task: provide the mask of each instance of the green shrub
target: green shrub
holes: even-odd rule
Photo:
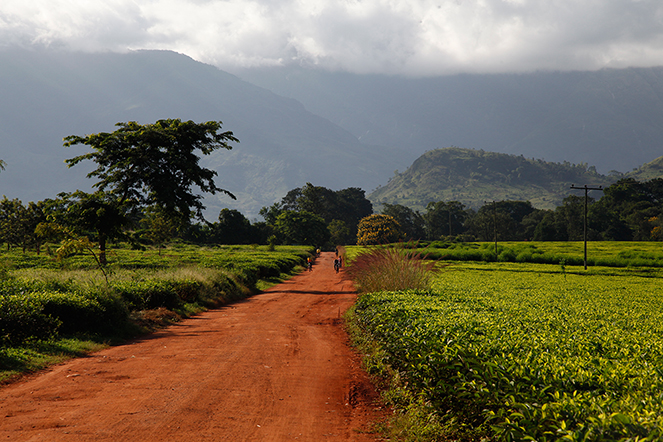
[[[498,260],[502,262],[515,262],[517,259],[516,251],[512,249],[504,249],[500,252]]]
[[[411,437],[405,440],[604,441],[662,440],[663,420],[659,411],[663,406],[663,372],[659,369],[663,356],[662,323],[663,313],[660,291],[660,271],[631,270],[565,273],[566,261],[554,267],[503,263],[456,265],[453,272],[446,272],[436,280],[433,291],[380,292],[362,295],[354,307],[354,324],[377,351],[376,355],[403,388],[409,391],[412,402],[393,403],[400,416],[418,399],[426,405],[421,410],[433,415],[427,422],[439,422],[441,431],[429,438]]]
[[[122,301],[116,297],[102,293],[92,294],[45,292],[38,295],[40,300],[44,307],[44,313],[59,320],[61,325],[58,331],[62,334],[85,333],[111,333],[124,325],[128,317],[128,310]]]
[[[55,335],[62,322],[58,319],[53,317],[44,312],[44,305],[40,297],[28,295],[5,295],[0,297],[0,340],[3,345],[19,345],[24,342],[31,339],[48,339]]]
[[[179,279],[169,282],[172,288],[176,294],[179,299],[184,302],[195,302],[198,298],[202,290],[203,284],[199,281],[191,279]]]
[[[103,307],[95,300],[76,293],[62,293],[45,292],[37,294],[37,297],[42,304],[44,313],[57,319],[62,323],[58,331],[64,334],[70,334],[83,331],[90,331],[96,329],[98,321],[103,320],[104,314]]]
[[[134,281],[117,283],[112,285],[113,291],[125,301],[130,310],[137,310],[152,309],[162,307],[173,309],[181,305],[182,301],[179,297],[175,287],[167,281],[161,280],[145,280],[143,281]]]
[[[45,256],[0,251],[1,256],[12,267],[0,275],[0,346],[5,347],[55,337],[60,333],[65,334],[91,333],[111,337],[122,337],[128,325],[129,311],[152,309],[163,307],[184,314],[223,303],[245,298],[255,291],[259,278],[277,278],[301,264],[312,251],[311,247],[280,246],[277,251],[270,252],[255,246],[246,247],[230,246],[204,248],[185,245],[177,245],[161,256],[118,247],[108,254],[111,261],[107,269],[110,285],[106,284],[89,256],[73,256],[67,259],[66,265],[69,270],[63,270],[60,264]]]

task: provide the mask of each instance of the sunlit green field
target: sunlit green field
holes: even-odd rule
[[[206,247],[184,244],[173,244],[160,252],[155,249],[141,250],[134,250],[124,245],[113,246],[108,252],[108,269],[163,269],[179,267],[190,265],[199,265],[205,267],[232,267],[244,263],[271,262],[276,257],[286,257],[294,254],[304,256],[309,252],[310,247],[298,246],[279,246],[270,251],[267,246],[250,245],[244,246],[223,245],[211,247]],[[96,262],[90,253],[82,253],[58,261],[53,250],[57,246],[53,246],[38,254],[32,251],[24,253],[16,249],[9,251],[5,249],[0,250],[0,260],[6,269],[12,270],[24,268],[55,269],[89,269],[97,267]]]
[[[381,361],[394,369],[411,391],[420,392],[435,418],[425,422],[455,437],[469,439],[481,436],[503,440],[661,440],[663,424],[663,269],[649,268],[570,267],[566,265],[515,263],[452,262],[437,278],[431,292],[386,292],[363,295],[356,306],[357,323],[381,347]],[[622,250],[611,243],[600,249],[607,255],[615,256],[623,253],[654,253],[654,244],[635,244]],[[555,245],[555,253],[582,254],[580,245]]]
[[[584,241],[575,242],[497,242],[497,254],[494,242],[479,242],[465,243],[439,242],[423,243],[418,247],[422,254],[437,260],[504,262],[524,262],[548,264],[584,265]],[[663,242],[627,242],[605,241],[595,242],[589,241],[587,245],[587,262],[589,266],[630,267],[663,267]]]
[[[563,264],[567,266],[584,266],[584,242],[497,242],[497,252],[494,242],[471,242],[467,243],[443,242],[436,242],[409,243],[407,247],[414,246],[424,256],[434,260],[463,261],[504,262],[550,264]],[[587,247],[587,266],[622,267],[663,267],[663,242],[647,242],[589,241]],[[362,247],[352,246],[346,248],[350,259],[362,250]]]

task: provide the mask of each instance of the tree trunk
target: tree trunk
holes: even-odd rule
[[[99,237],[99,260],[100,264],[104,266],[107,264],[106,255],[106,237],[104,234],[100,234]]]

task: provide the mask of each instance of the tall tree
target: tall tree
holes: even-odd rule
[[[8,248],[12,245],[21,246],[24,253],[28,247],[34,246],[37,251],[40,245],[40,241],[35,232],[37,225],[46,220],[46,216],[43,211],[43,203],[37,203],[31,202],[26,206],[18,199],[9,200],[6,196],[0,202],[0,226],[2,237],[7,244]]]
[[[215,238],[218,243],[223,244],[244,244],[257,243],[258,240],[254,234],[254,230],[249,220],[240,212],[234,209],[223,208],[219,213],[218,222],[214,224]]]
[[[330,233],[323,218],[318,215],[305,211],[298,212],[294,211],[285,211],[277,217],[275,228],[276,234],[280,237],[282,242],[286,244],[294,244],[320,246],[326,243],[330,238]]]
[[[159,206],[154,205],[146,208],[143,218],[139,222],[146,228],[145,237],[151,241],[157,247],[159,255],[161,255],[161,250],[166,242],[171,239],[177,230],[177,226],[172,221],[162,214]]]
[[[119,208],[127,203],[135,207],[156,204],[160,206],[163,213],[183,225],[190,223],[192,217],[203,218],[202,195],[195,191],[194,187],[210,193],[222,192],[235,199],[233,194],[217,186],[214,181],[217,172],[200,166],[197,151],[207,156],[219,148],[232,149],[228,142],[238,142],[231,131],[221,132],[222,123],[215,121],[197,124],[192,121],[183,122],[179,119],[164,119],[151,124],[141,125],[136,122],[118,123],[118,129],[111,133],[101,133],[84,136],[69,136],[64,138],[64,146],[83,144],[92,147],[93,151],[65,161],[71,167],[85,160],[93,160],[98,167],[87,175],[100,180],[93,186],[102,191],[106,191],[116,199]]]
[[[336,192],[337,200],[337,210],[333,218],[343,221],[353,235],[357,231],[360,220],[374,213],[372,204],[365,196],[365,190],[355,187],[350,187]]]
[[[405,236],[405,240],[419,240],[425,238],[425,224],[424,219],[419,212],[405,206],[398,204],[391,204],[385,203],[382,210],[382,214],[390,216],[398,222]]]
[[[600,230],[602,238],[608,239],[631,240],[650,240],[652,226],[649,220],[658,217],[663,214],[663,179],[659,178],[644,182],[639,182],[631,178],[625,178],[604,189],[603,195],[600,200],[591,206],[589,216],[590,224]]]
[[[556,216],[560,218],[560,222],[566,226],[567,237],[563,240],[574,241],[579,241],[583,239],[584,211],[584,198],[576,195],[570,195],[564,199],[563,204],[555,209]],[[593,205],[593,199],[589,198],[588,203]]]
[[[358,224],[360,219],[372,214],[372,204],[365,196],[365,192],[358,188],[348,188],[337,191],[307,183],[304,187],[291,190],[278,202],[269,207],[263,207],[259,212],[268,224],[275,225],[277,218],[283,213],[289,211],[313,213],[322,218],[331,228],[332,222],[337,221],[342,222],[344,228],[337,222],[333,224],[337,234],[346,228],[350,231],[350,235],[345,236],[348,241],[354,242]],[[336,241],[344,236],[335,235]]]
[[[330,189],[320,186],[314,186],[308,182],[301,190],[301,194],[297,201],[298,210],[311,212],[320,216],[328,223],[333,219],[338,219],[335,215],[338,211],[338,201],[336,193]]]
[[[441,201],[429,203],[426,208],[426,212],[423,216],[425,223],[425,228],[427,232],[427,236],[429,240],[438,240],[447,236],[454,236],[465,232],[465,223],[468,217],[468,213],[465,209],[465,205],[458,201],[451,201],[447,202]]]

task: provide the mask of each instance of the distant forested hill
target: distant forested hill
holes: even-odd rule
[[[618,176],[607,176],[597,173],[595,168],[586,164],[556,163],[513,155],[450,147],[427,152],[416,160],[406,171],[395,175],[387,185],[379,188],[369,195],[370,202],[379,207],[381,203],[399,204],[423,211],[429,202],[454,200],[462,202],[468,207],[477,208],[490,201],[511,200],[530,201],[535,208],[551,209],[561,204],[563,199],[572,193],[569,187],[573,184],[578,185],[607,186],[616,181]]]

